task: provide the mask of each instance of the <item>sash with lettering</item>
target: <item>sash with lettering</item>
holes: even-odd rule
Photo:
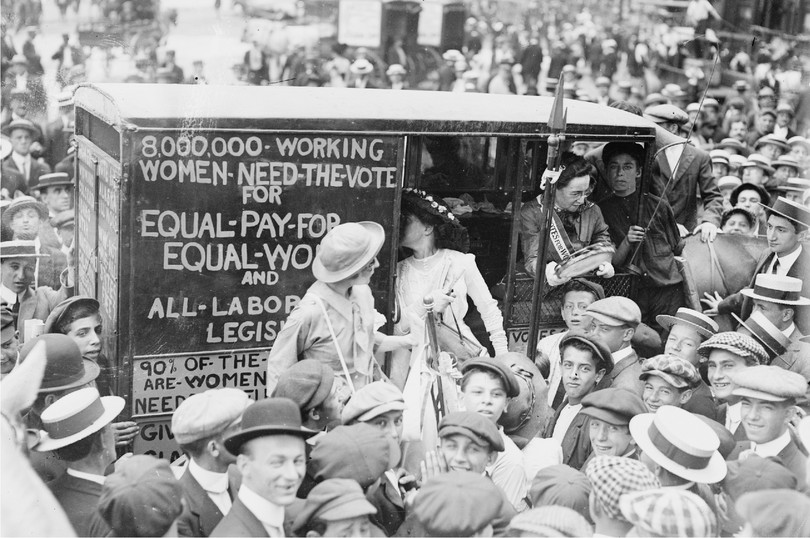
[[[559,266],[556,270],[557,275],[562,278],[572,278],[584,275],[596,269],[604,263],[610,263],[615,250],[612,245],[604,243],[593,244],[576,251],[564,227],[562,220],[555,209],[552,213],[552,221],[549,233],[549,239],[553,248],[559,259]]]

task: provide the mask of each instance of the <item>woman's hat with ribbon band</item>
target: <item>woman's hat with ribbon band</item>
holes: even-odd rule
[[[810,305],[810,299],[801,296],[802,287],[803,281],[797,278],[787,276],[771,274],[757,274],[754,289],[748,288],[741,290],[742,294],[753,299],[782,304],[798,306],[803,306]]]
[[[100,397],[98,390],[92,387],[87,387],[68,394],[59,399],[44,410],[41,415],[44,431],[41,432],[41,439],[34,449],[39,452],[47,452],[68,446],[87,437],[100,430],[115,419],[121,412],[125,405],[125,399],[116,396]]]
[[[671,473],[686,480],[700,483],[711,484],[719,482],[726,476],[727,470],[726,464],[722,456],[718,451],[720,440],[714,431],[698,417],[680,408],[672,406],[662,406],[655,414],[651,413],[640,414],[631,419],[629,426],[632,437],[643,452],[656,463]]]

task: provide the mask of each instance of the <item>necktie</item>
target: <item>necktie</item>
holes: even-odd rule
[[[25,182],[28,183],[30,182],[30,163],[28,158],[26,158],[23,162],[23,171]]]
[[[775,260],[773,264],[771,273],[773,274],[777,274],[780,264],[778,257],[775,257]]]

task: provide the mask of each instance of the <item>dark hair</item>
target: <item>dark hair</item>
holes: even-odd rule
[[[406,217],[412,216],[428,226],[433,226],[437,247],[459,251],[466,254],[469,250],[469,236],[465,227],[458,222],[458,218],[445,206],[441,198],[429,195],[420,191],[403,191],[401,207],[401,223],[400,230],[404,229]],[[435,209],[432,204],[437,205]]]
[[[725,225],[731,217],[736,214],[742,215],[748,222],[750,227],[754,227],[756,223],[754,215],[748,211],[740,207],[733,207],[725,212],[724,212],[721,218],[721,228],[725,226]]]
[[[101,446],[102,433],[110,426],[106,425],[104,428],[88,436],[62,448],[56,449],[54,452],[59,459],[69,462],[74,462],[82,459],[91,454],[94,449]]]
[[[569,185],[573,179],[588,175],[591,187],[594,184],[596,171],[595,167],[584,158],[571,152],[564,152],[561,159],[561,164],[564,168],[557,182],[557,189],[562,189]]]
[[[207,445],[213,440],[217,439],[218,435],[214,435],[199,439],[183,444],[179,444],[180,449],[188,454],[191,458],[197,458],[204,453]]]
[[[99,315],[99,309],[86,302],[84,302],[68,308],[62,315],[54,328],[54,332],[63,334],[67,334],[70,329],[70,325],[77,320]]]
[[[751,183],[746,182],[736,187],[732,192],[730,196],[730,202],[732,206],[736,206],[738,201],[739,194],[747,190],[752,190],[756,192],[760,195],[760,202],[765,206],[769,205],[770,195],[764,187]]]
[[[596,367],[596,371],[603,370],[607,371],[608,366],[601,356],[601,355],[595,352],[593,348],[582,342],[576,339],[570,339],[561,344],[560,349],[560,360],[562,363],[564,351],[569,348],[573,348],[582,351],[590,353]]]
[[[636,163],[637,167],[641,168],[643,160],[643,149],[638,144],[631,142],[610,142],[603,147],[602,154],[602,160],[606,166],[609,164],[611,159],[620,154],[626,154],[632,158]]]
[[[503,378],[491,370],[483,368],[472,367],[464,373],[461,384],[461,388],[462,392],[465,390],[468,383],[473,374],[482,373],[486,374],[492,379],[498,380],[502,387],[505,392],[506,390],[506,385]]]
[[[573,279],[564,285],[562,295],[563,301],[568,292],[586,292],[590,293],[594,296],[594,300],[598,300],[604,298],[604,292],[603,290],[601,296],[597,290],[598,289],[603,289],[600,285],[590,282],[589,283],[590,285],[583,283],[583,279]]]

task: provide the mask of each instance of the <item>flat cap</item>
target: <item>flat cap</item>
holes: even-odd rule
[[[520,395],[520,390],[516,376],[514,374],[506,363],[498,358],[484,357],[466,361],[461,368],[463,375],[472,370],[483,370],[488,371],[500,377],[503,382],[507,397],[512,398]]]
[[[686,112],[675,106],[670,104],[660,104],[656,105],[650,106],[644,110],[644,117],[649,120],[655,123],[660,123],[673,122],[681,125],[687,122],[689,118]]]
[[[581,413],[614,425],[628,425],[633,417],[648,412],[643,401],[637,394],[622,388],[610,387],[592,392],[583,398]]]
[[[658,489],[635,492],[622,496],[619,503],[623,517],[644,534],[655,536],[704,537],[717,535],[717,520],[715,515],[703,499],[692,492],[676,488],[662,488]]]
[[[426,482],[414,500],[414,515],[423,525],[429,536],[472,536],[491,524],[500,512],[503,501],[503,494],[490,478],[468,471],[451,471],[432,478]]]
[[[534,507],[552,505],[568,507],[580,513],[588,513],[589,506],[588,501],[592,485],[584,473],[565,464],[557,464],[542,469],[537,473],[532,481],[529,492],[529,497]]]
[[[605,370],[605,374],[609,374],[612,370],[614,366],[614,361],[609,349],[602,343],[589,335],[579,332],[569,332],[561,341],[559,345],[562,359],[562,349],[574,343],[578,343],[586,346],[591,349],[593,356],[597,361],[597,367],[600,363]]]
[[[637,327],[641,322],[641,313],[640,309],[636,303],[630,299],[622,296],[612,296],[596,301],[587,307],[586,313],[598,321],[607,325],[616,326],[628,325],[632,327]]]
[[[508,535],[512,536],[557,537],[572,537],[593,536],[593,529],[581,513],[564,506],[556,506],[552,505],[531,509],[521,513],[514,517],[509,524]],[[585,513],[589,510],[586,504]]]
[[[316,407],[325,401],[332,390],[334,383],[334,370],[323,362],[315,359],[304,359],[294,364],[280,374],[277,384],[270,397],[284,397],[294,401],[302,412]]]
[[[727,461],[727,475],[721,483],[722,488],[732,499],[736,499],[748,492],[781,489],[799,489],[800,485],[799,478],[789,469],[785,466],[779,458],[763,458],[754,454],[743,460]]]
[[[642,372],[639,377],[642,381],[650,376],[655,376],[659,377],[674,387],[681,389],[694,387],[698,385],[701,379],[697,369],[690,363],[684,359],[674,356],[661,354],[642,361]]]
[[[365,423],[359,423],[346,426],[340,426],[322,436],[317,443],[311,453],[311,458],[307,466],[317,481],[333,478],[343,478],[355,480],[365,489],[375,482],[385,472],[398,464],[401,456],[400,448],[395,439],[378,428]]]
[[[117,463],[115,472],[106,477],[98,503],[98,511],[111,528],[114,536],[156,537],[165,535],[183,510],[182,498],[183,494],[181,485],[175,478],[168,461],[145,455],[136,455]]]
[[[756,365],[729,374],[735,385],[732,394],[736,396],[747,397],[768,401],[777,402],[801,398],[807,392],[807,382],[802,375],[776,366],[762,365]]]
[[[773,490],[765,492],[751,492],[740,497],[735,504],[736,511],[743,519],[751,525],[754,536],[766,536],[803,537],[810,536],[810,498],[803,494],[792,490]]]
[[[457,411],[448,414],[440,422],[438,428],[438,435],[441,439],[446,436],[457,434],[463,435],[469,438],[477,444],[483,447],[497,452],[501,452],[505,450],[503,439],[500,433],[494,423],[479,413],[467,411]]]
[[[766,363],[768,359],[767,353],[761,345],[752,337],[731,331],[727,331],[716,334],[700,345],[698,349],[698,354],[705,359],[708,359],[712,350],[719,349],[728,351],[746,360],[747,364],[759,364]]]
[[[592,485],[592,491],[608,516],[619,521],[626,521],[620,510],[619,501],[623,495],[634,492],[660,488],[660,483],[657,477],[640,461],[624,457],[610,456],[596,456],[585,468],[585,473]]]
[[[366,385],[355,392],[348,401],[341,414],[341,419],[344,424],[349,424],[353,422],[365,422],[390,411],[402,411],[406,408],[402,392],[392,383],[383,381],[376,381]]]
[[[244,391],[234,388],[219,388],[192,395],[179,404],[172,417],[171,429],[177,443],[183,445],[202,439],[214,436],[222,432],[232,425],[239,424],[244,411],[253,402]]]
[[[312,488],[306,498],[303,508],[295,519],[292,529],[297,536],[305,536],[311,522],[315,520],[327,521],[337,521],[367,515],[377,514],[377,510],[366,498],[361,487],[354,479],[331,478],[319,483]]]

